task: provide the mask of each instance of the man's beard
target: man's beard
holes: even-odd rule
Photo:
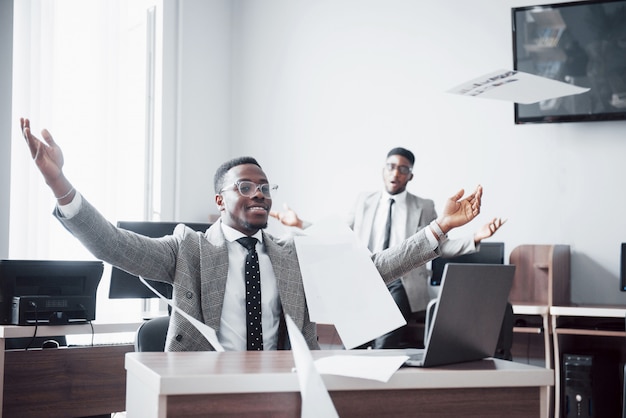
[[[266,221],[264,224],[260,225],[253,224],[248,222],[244,221],[243,225],[245,229],[249,230],[266,229],[268,225],[268,224]]]

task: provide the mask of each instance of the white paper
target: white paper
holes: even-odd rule
[[[368,249],[360,244],[356,236],[345,223],[340,226],[336,224],[330,229],[316,223],[318,228],[314,234],[306,236],[299,236],[294,238],[298,254],[311,321],[334,324],[345,347],[349,349],[359,346],[397,328],[407,324],[371,259]]]
[[[397,356],[369,356],[365,354],[356,356],[346,355],[340,355],[324,357],[315,361],[315,365],[319,374],[329,374],[368,379],[387,382],[391,377],[410,357],[405,355]]]
[[[176,307],[170,300],[166,298],[162,295],[147,282],[142,276],[138,278],[156,295],[161,299],[165,301],[173,310],[177,312],[184,317],[194,325],[198,330],[208,341],[215,350],[221,352],[225,351],[219,342],[216,332],[210,327],[194,318],[182,310]]]
[[[301,418],[310,418],[327,417],[329,418],[338,417],[338,414],[323,381],[314,364],[312,357],[305,340],[300,331],[289,315],[285,315],[286,322],[300,388],[302,401],[301,414]]]
[[[586,92],[590,89],[543,77],[519,71],[507,70],[499,70],[473,79],[447,91],[451,93],[482,98],[486,98],[510,101],[525,104],[529,104],[560,97],[578,94]]]

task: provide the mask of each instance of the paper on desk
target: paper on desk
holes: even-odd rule
[[[519,71],[509,70],[499,70],[469,81],[451,89],[447,92],[468,96],[504,100],[525,104],[530,104],[545,100],[588,92],[590,88],[585,88],[555,80]]]
[[[216,332],[210,327],[194,318],[182,310],[178,308],[168,299],[163,296],[142,277],[138,277],[143,283],[146,286],[156,295],[161,299],[165,301],[173,310],[177,312],[189,321],[190,321],[207,340],[216,351],[225,351],[219,342]]]
[[[301,412],[301,418],[338,417],[338,414],[321,377],[317,371],[312,357],[305,340],[300,331],[289,315],[285,315],[286,322],[300,388],[302,401]]]
[[[401,326],[407,324],[371,259],[368,249],[361,244],[356,236],[345,223],[337,222],[322,225],[318,222],[314,227],[307,229],[308,235],[294,237],[297,250],[310,317],[313,322],[334,324],[345,347],[349,349],[359,346]]]
[[[380,355],[372,356],[364,354],[359,356],[343,355],[338,355],[321,358],[315,361],[315,365],[319,374],[329,374],[376,380],[383,382],[387,382],[391,377],[404,363],[410,357],[405,355],[397,356],[382,356]]]

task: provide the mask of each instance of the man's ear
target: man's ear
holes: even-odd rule
[[[220,211],[224,211],[225,209],[223,200],[223,196],[220,194],[216,194],[215,197],[215,202],[218,207]]]
[[[413,172],[412,174],[411,172],[409,179],[408,178],[407,182],[412,180],[414,176]]]

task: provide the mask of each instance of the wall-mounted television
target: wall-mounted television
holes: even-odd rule
[[[514,104],[515,124],[622,120],[626,119],[626,0],[600,0],[559,3],[512,8],[513,50],[513,66],[516,70],[560,81],[582,87],[589,87],[589,91],[581,94],[562,97],[531,104]]]
[[[157,297],[149,288],[144,285],[138,277],[115,267],[112,267],[109,294],[109,299],[139,298],[144,299],[155,298]],[[118,221],[117,226],[124,229],[135,232],[148,237],[157,238],[172,234],[175,228],[180,222],[135,221]],[[149,284],[162,295],[169,299],[172,297],[172,285],[168,283],[154,281],[146,279]],[[204,232],[212,225],[209,223],[185,223],[185,225],[198,232]]]

